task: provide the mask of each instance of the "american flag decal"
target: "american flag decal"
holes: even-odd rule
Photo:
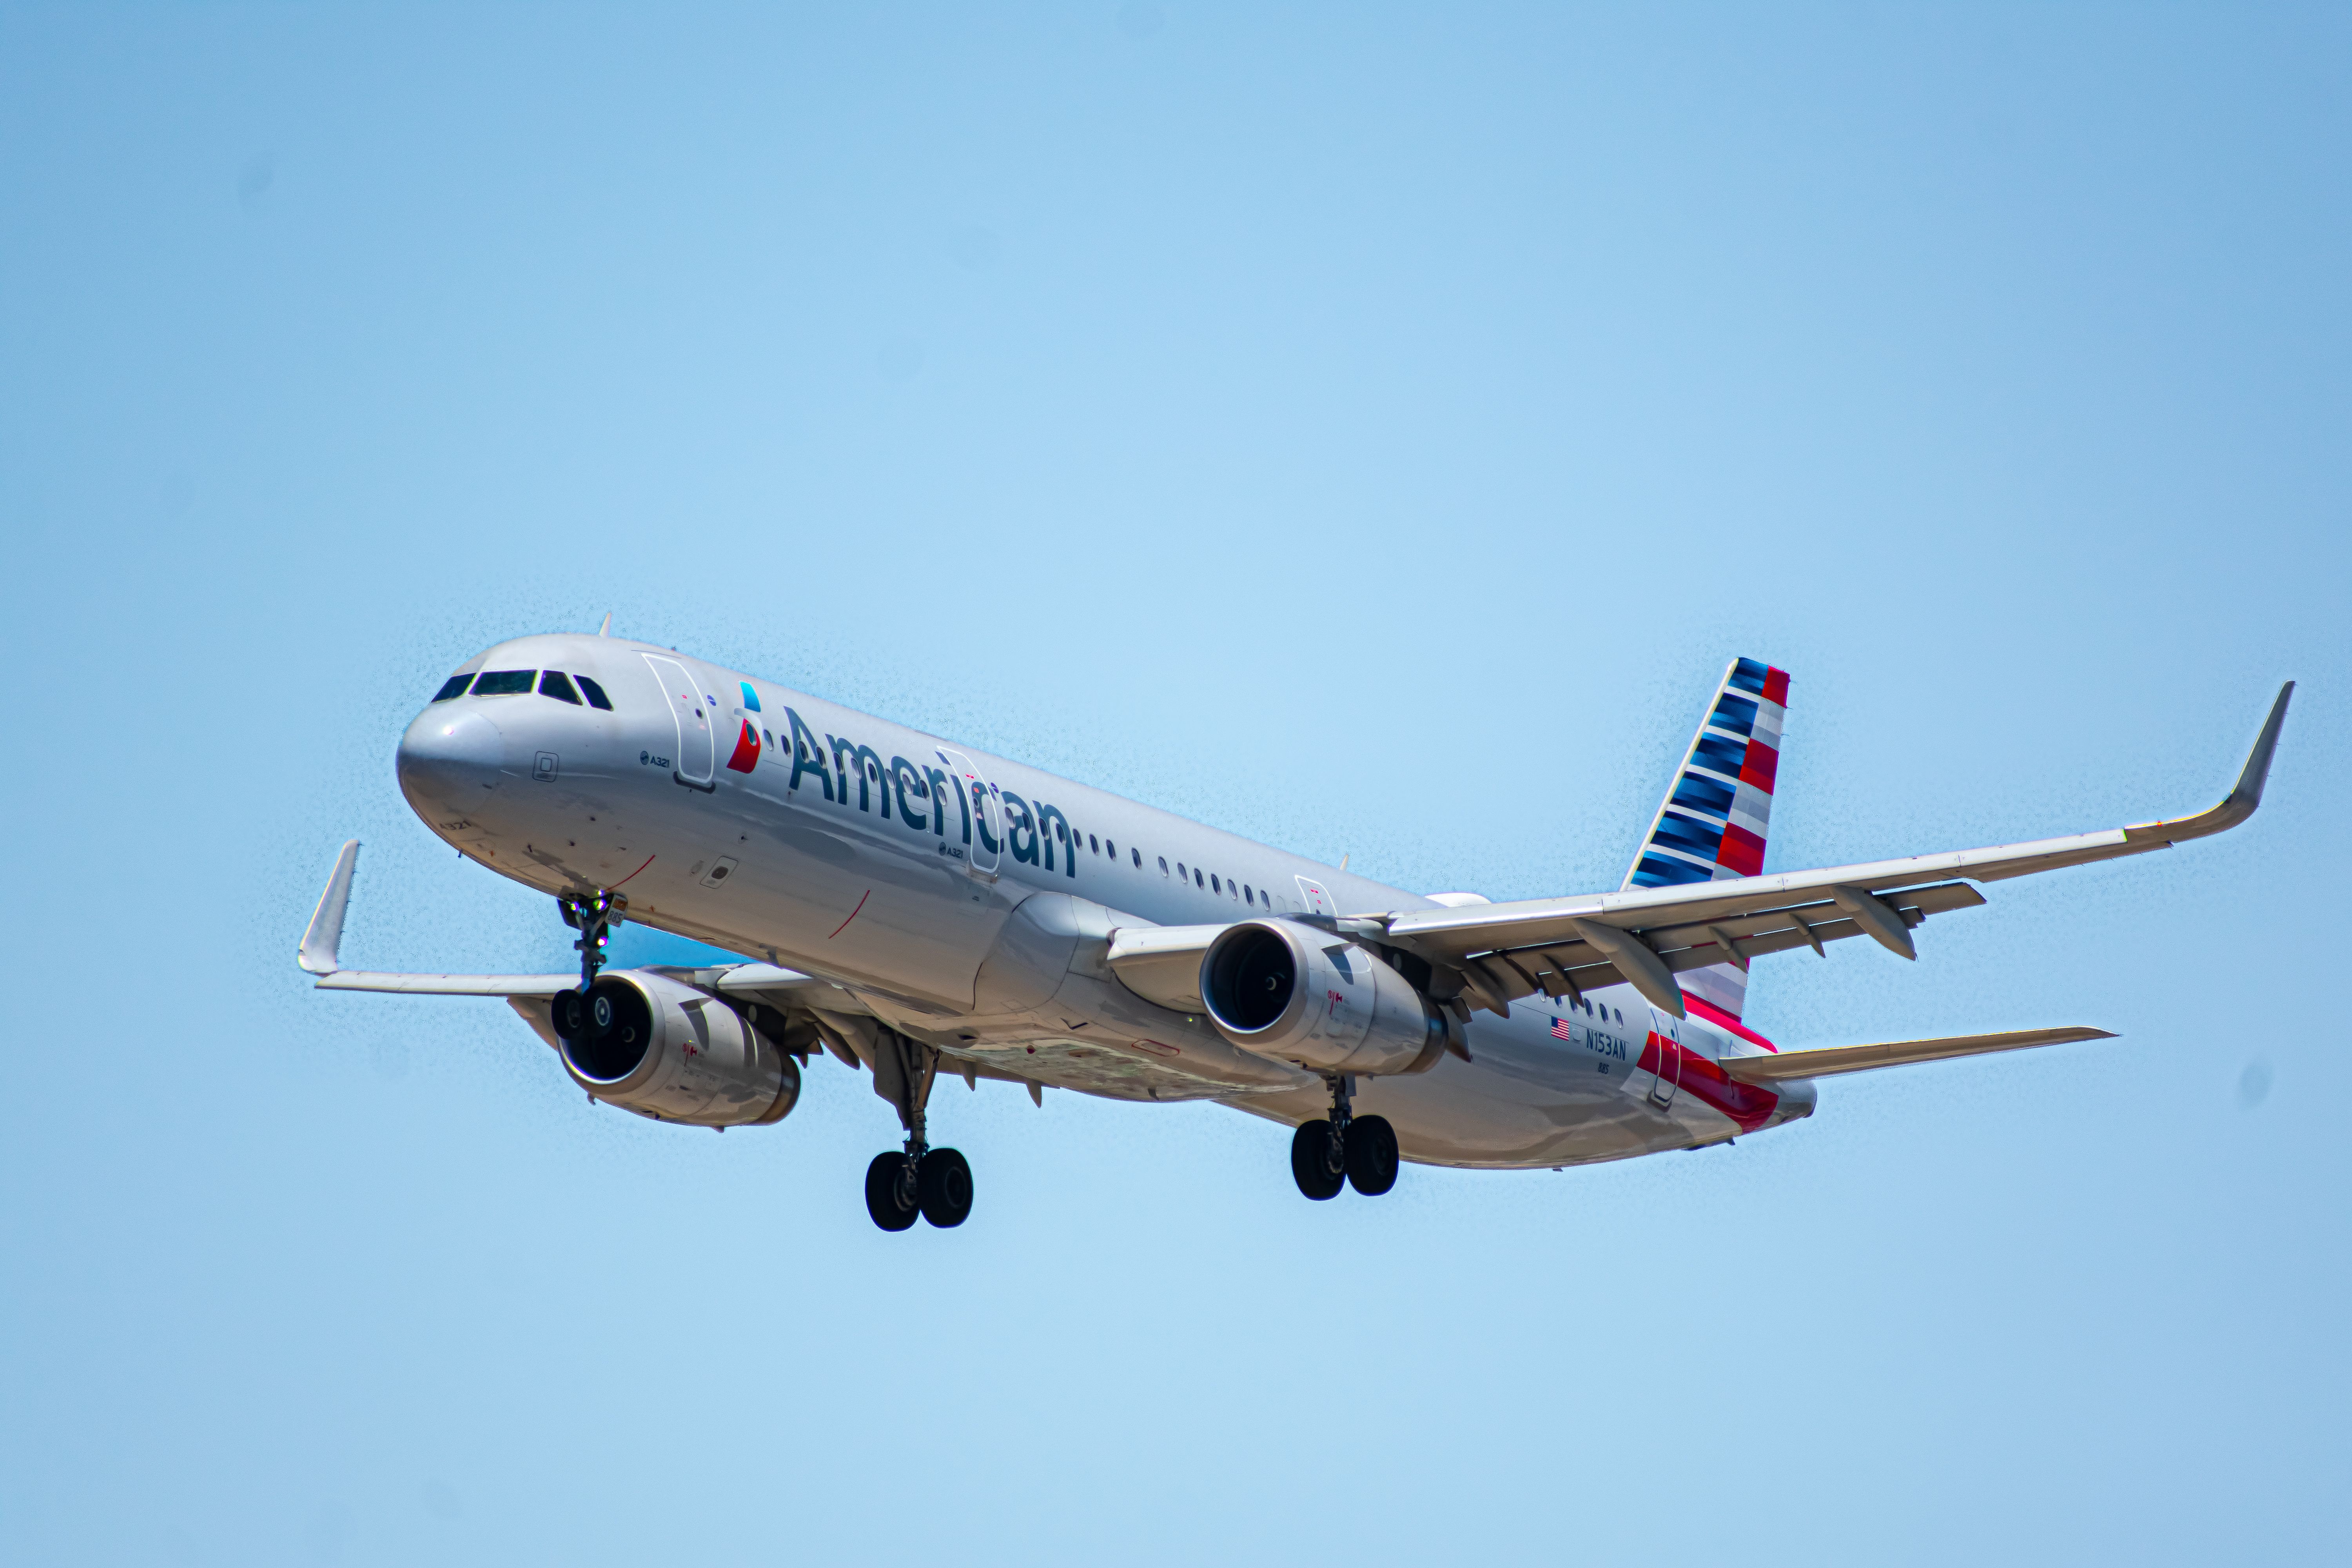
[[[1551,1034],[1553,1037],[1563,1040],[1571,1039],[1570,1024],[1563,1018],[1555,1016],[1551,1022]]]

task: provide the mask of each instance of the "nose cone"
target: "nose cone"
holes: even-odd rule
[[[421,807],[425,802],[462,814],[499,784],[506,758],[506,739],[497,725],[476,708],[451,712],[447,709],[429,710],[412,723],[396,750],[396,772],[404,794]]]

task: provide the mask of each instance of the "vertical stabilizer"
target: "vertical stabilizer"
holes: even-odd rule
[[[1623,885],[1630,889],[1754,876],[1762,869],[1788,699],[1788,673],[1744,657],[1731,662]],[[1742,966],[1726,963],[1677,975],[1684,992],[1737,1018],[1743,1011],[1747,975]]]

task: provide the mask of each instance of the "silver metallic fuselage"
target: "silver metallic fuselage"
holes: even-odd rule
[[[1210,1099],[1289,1123],[1322,1114],[1328,1096],[1311,1077],[1235,1052],[1203,1016],[1174,1012],[1128,991],[1100,959],[1112,929],[1228,922],[1255,916],[1427,909],[1432,901],[1053,775],[657,647],[612,637],[549,635],[501,643],[467,668],[565,671],[594,680],[611,697],[611,711],[540,695],[463,696],[429,705],[403,737],[397,764],[404,795],[433,831],[479,863],[551,896],[617,890],[631,920],[834,982],[900,1032],[1004,1076],[1129,1100]],[[1811,1086],[1788,1083],[1738,1122],[1694,1093],[1672,1094],[1643,1067],[1644,1041],[1666,1038],[1710,1058],[1729,1043],[1697,1023],[1660,1015],[1622,985],[1594,995],[1588,1009],[1534,999],[1467,1026],[1468,1060],[1448,1054],[1424,1073],[1362,1082],[1357,1109],[1387,1116],[1408,1159],[1462,1166],[1556,1166],[1706,1144],[1811,1114]],[[982,781],[977,811],[950,775]]]

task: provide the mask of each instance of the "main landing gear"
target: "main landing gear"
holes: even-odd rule
[[[1320,1202],[1337,1196],[1343,1184],[1351,1184],[1363,1196],[1384,1194],[1393,1187],[1401,1167],[1398,1143],[1391,1124],[1380,1115],[1354,1116],[1350,1110],[1353,1078],[1342,1075],[1329,1079],[1334,1104],[1329,1119],[1306,1121],[1296,1130],[1290,1153],[1294,1179],[1304,1196]]]
[[[911,1138],[908,1151],[878,1153],[867,1167],[865,1188],[869,1214],[878,1227],[890,1233],[910,1228],[919,1217],[942,1229],[961,1225],[970,1214],[973,1194],[971,1172],[964,1157],[954,1148],[917,1149]]]
[[[957,1149],[929,1147],[926,1138],[926,1109],[938,1066],[938,1052],[886,1028],[875,1030],[873,1064],[876,1091],[893,1101],[908,1135],[902,1151],[878,1153],[867,1167],[865,1184],[866,1203],[874,1223],[886,1232],[909,1229],[919,1217],[941,1229],[958,1226],[969,1216],[973,1200],[973,1182],[969,1163]]]

